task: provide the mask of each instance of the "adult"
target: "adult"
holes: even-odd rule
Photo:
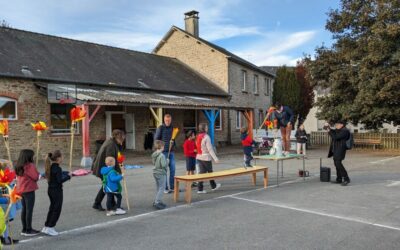
[[[172,138],[173,130],[172,122],[172,118],[170,114],[165,114],[163,119],[164,123],[157,128],[155,136],[155,140],[159,140],[163,141],[165,145],[164,148],[163,153],[166,157],[169,169],[170,176],[169,177],[169,186],[168,183],[168,176],[167,179],[166,185],[164,193],[170,193],[174,192],[174,188],[175,166],[175,159],[174,154],[175,142]]]
[[[205,123],[199,123],[199,133],[196,139],[197,157],[196,155],[197,162],[198,160],[199,172],[200,174],[205,173],[212,173],[213,171],[212,163],[212,159],[214,159],[215,163],[219,163],[219,160],[216,155],[210,138],[208,134],[207,135],[208,129],[208,125]],[[213,192],[221,187],[220,183],[217,184],[214,180],[210,180],[211,188]],[[200,194],[204,194],[207,192],[203,188],[203,182],[198,182],[198,192],[196,192]]]
[[[92,171],[94,175],[100,178],[102,185],[94,201],[93,208],[101,211],[105,211],[101,204],[103,199],[104,199],[105,195],[103,188],[103,177],[100,172],[101,168],[106,165],[104,160],[108,157],[113,157],[116,159],[115,164],[115,170],[121,174],[121,170],[117,161],[118,157],[118,153],[121,149],[125,138],[125,133],[121,130],[116,129],[112,131],[112,138],[107,139],[103,144],[99,150],[96,156],[92,166]]]
[[[280,103],[276,103],[275,105],[276,111],[276,117],[278,121],[278,128],[280,128],[283,146],[287,154],[290,150],[290,138],[293,125],[294,121],[294,114],[292,110],[292,109],[287,106],[285,106]]]
[[[331,183],[338,184],[342,184],[340,185],[345,186],[350,183],[350,179],[346,170],[342,163],[345,158],[346,153],[347,149],[346,142],[350,137],[350,131],[345,127],[346,123],[345,121],[337,121],[335,125],[335,130],[331,129],[327,122],[324,127],[328,132],[329,136],[332,138],[330,147],[328,155],[328,158],[333,157],[335,167],[336,167],[337,176],[336,181]]]

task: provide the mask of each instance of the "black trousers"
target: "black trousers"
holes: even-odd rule
[[[99,190],[96,196],[94,204],[96,206],[101,206],[101,204],[106,194],[105,194],[103,186],[102,178],[100,178],[102,185]],[[113,207],[117,206],[116,205],[114,200],[113,203]]]
[[[107,193],[107,199],[106,206],[108,211],[113,210],[115,208],[121,208],[122,196],[120,193]],[[114,197],[118,198],[116,204],[115,201]]]
[[[213,171],[212,166],[212,162],[210,161],[204,161],[198,160],[199,168],[199,173],[212,173]],[[203,191],[203,182],[199,182],[198,187],[198,191]],[[210,184],[212,189],[214,189],[216,186],[216,184],[214,180],[210,180]]]
[[[337,181],[342,181],[343,178],[345,180],[349,180],[348,174],[345,168],[342,163],[342,160],[334,159],[334,164],[336,168],[337,176]]]
[[[28,231],[32,229],[32,219],[33,211],[35,200],[35,191],[33,191],[31,192],[23,193],[22,196],[22,209],[21,213],[22,229],[24,231]]]
[[[50,205],[45,224],[46,227],[55,227],[61,213],[63,201],[63,190],[59,188],[49,188],[48,191],[48,195],[50,199]]]

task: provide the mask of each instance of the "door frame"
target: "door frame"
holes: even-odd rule
[[[112,114],[126,114],[126,112],[124,111],[105,111],[106,119],[106,138],[111,138],[112,136]]]

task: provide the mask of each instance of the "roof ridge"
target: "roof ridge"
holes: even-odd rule
[[[135,50],[124,48],[108,45],[92,42],[75,39],[71,38],[54,35],[47,34],[31,31],[20,29],[0,26],[0,29],[7,30],[15,31],[19,32],[32,34],[49,38],[54,39],[60,39],[68,41],[70,41],[78,43],[89,44],[93,45],[100,46],[112,49],[120,50],[137,53],[155,56],[157,57],[172,58],[167,56],[159,55],[152,53]]]

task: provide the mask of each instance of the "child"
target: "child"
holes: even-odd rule
[[[250,167],[252,167],[251,162],[253,158],[252,154],[253,150],[254,141],[253,140],[248,134],[248,129],[245,127],[244,127],[240,129],[241,135],[242,144],[243,148],[244,156],[244,166],[245,168]]]
[[[37,182],[40,178],[40,174],[36,168],[33,162],[34,155],[34,151],[27,149],[23,149],[20,153],[17,163],[15,167],[15,171],[17,176],[17,191],[21,194],[22,198],[22,209],[21,214],[22,226],[22,230],[21,235],[26,236],[35,236],[41,232],[32,228],[32,219],[33,211],[35,200],[35,192],[38,188]]]
[[[199,126],[199,134],[196,140],[197,155],[196,158],[198,162],[199,166],[200,173],[213,173],[212,162],[212,158],[217,163],[219,163],[219,160],[216,155],[209,136],[207,133],[208,131],[208,125],[205,123],[201,123]],[[218,190],[221,186],[220,182],[217,184],[214,180],[210,180],[210,184],[213,191]],[[203,188],[203,182],[198,182],[198,194],[203,194],[207,193]]]
[[[45,164],[45,176],[48,182],[48,194],[50,201],[50,205],[45,224],[44,228],[42,229],[42,233],[52,236],[57,236],[58,232],[54,228],[60,216],[62,208],[63,200],[63,183],[71,179],[71,174],[66,171],[63,172],[60,166],[62,162],[63,158],[61,153],[59,150],[55,150],[53,153],[49,153],[46,159]]]
[[[156,195],[155,200],[153,204],[153,207],[159,210],[167,208],[166,207],[166,205],[162,202],[162,198],[164,191],[166,183],[167,171],[167,161],[165,156],[163,153],[165,143],[164,142],[160,140],[156,140],[154,143],[154,147],[155,151],[152,155],[152,161],[154,166],[153,173],[154,178],[156,183]]]
[[[297,143],[297,154],[301,154],[306,155],[306,149],[307,135],[303,124],[301,124],[295,134],[296,139]]]
[[[187,175],[193,175],[196,167],[196,154],[197,152],[195,142],[195,132],[193,131],[188,131],[186,135],[186,139],[183,145],[184,150],[184,154],[186,158],[186,165]]]
[[[107,201],[106,203],[107,211],[106,215],[109,216],[126,214],[126,211],[121,208],[122,195],[121,194],[122,187],[120,182],[123,178],[123,174],[119,174],[114,168],[116,159],[113,157],[106,157],[105,162],[106,166],[101,168],[101,175],[103,175],[103,185],[104,191],[107,195]],[[116,203],[114,197],[117,197],[116,208],[112,205]]]

